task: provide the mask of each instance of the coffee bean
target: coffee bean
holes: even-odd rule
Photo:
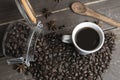
[[[22,54],[20,55],[24,54],[26,54],[22,52],[26,52],[24,51],[26,47],[27,49],[27,40],[30,33],[30,27],[25,24],[21,22],[18,22],[10,24],[9,29],[7,33],[8,34],[4,36],[7,36],[5,42],[5,50],[7,51],[5,51],[8,56],[10,55],[11,56],[12,55],[14,57],[18,57],[18,55]],[[24,33],[29,32],[26,34]],[[26,36],[28,37],[25,37]]]
[[[34,53],[34,57],[35,61],[30,63],[30,68],[29,66],[28,72],[30,72],[35,80],[97,80],[98,77],[101,76],[108,67],[110,63],[112,52],[113,49],[114,51],[115,41],[115,37],[114,33],[110,32],[106,33],[105,34],[105,42],[103,47],[98,51],[96,53],[85,56],[83,56],[76,52],[76,51],[73,45],[69,44],[66,44],[62,43],[61,38],[61,34],[52,33],[46,34],[44,36],[41,34],[37,37],[39,38],[33,38],[34,45],[37,45],[35,46],[30,48],[30,52]],[[5,41],[5,46],[6,54],[15,57],[21,56],[26,53],[27,46],[27,42],[29,37],[31,28],[28,26],[22,23],[15,23],[17,24],[13,24],[10,29],[14,29],[13,30],[9,30],[7,37]]]
[[[80,55],[74,50],[73,45],[65,44],[60,41],[57,37],[59,36],[54,33],[50,34],[45,35],[44,40],[42,39],[37,41],[42,41],[46,40],[45,42],[49,43],[49,45],[45,45],[41,47],[39,47],[43,50],[47,50],[42,53],[38,55],[43,55],[38,57],[38,58],[39,62],[40,61],[45,63],[38,63],[42,66],[47,66],[47,70],[45,67],[45,69],[40,68],[42,69],[39,70],[44,71],[44,72],[39,73],[45,78],[43,79],[48,79],[44,76],[49,76],[49,79],[64,79],[63,80],[67,79],[72,80],[78,80],[76,79],[83,80],[95,80],[106,70],[109,65],[111,53],[109,50],[109,49],[108,45],[110,45],[112,43],[108,44],[110,42],[108,41],[111,41],[106,39],[106,43],[103,45],[106,45],[107,44],[107,46],[103,47],[102,49],[95,53],[87,56],[82,56]],[[43,73],[46,71],[46,69],[48,73],[54,72],[55,74],[56,72],[61,74],[60,77],[56,73],[56,77],[53,73],[48,75]],[[40,60],[39,59],[41,59],[41,57],[45,57],[44,59]],[[109,39],[113,37],[114,36],[109,35],[110,38]],[[56,68],[52,67],[56,65],[57,65]],[[43,44],[43,43],[39,45],[38,46],[44,45]],[[58,44],[57,46],[54,44]],[[32,67],[35,68],[35,67],[36,66]],[[88,67],[92,66],[91,67],[91,68]],[[37,38],[40,39],[42,38]],[[32,71],[31,74],[33,73]],[[38,64],[37,62],[36,64]],[[90,66],[87,66],[88,65]],[[94,66],[96,67],[93,67]],[[36,77],[37,79],[37,76]]]

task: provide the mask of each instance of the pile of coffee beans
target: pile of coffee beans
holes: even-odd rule
[[[44,37],[41,33],[38,37],[39,38],[32,39],[35,40],[34,46],[35,45],[34,49],[34,57],[35,61],[30,63],[31,64],[30,67],[26,68],[26,71],[32,74],[33,78],[36,80],[96,80],[100,77],[101,78],[102,73],[107,69],[110,63],[112,51],[114,49],[115,43],[115,37],[114,33],[110,32],[105,33],[105,42],[103,47],[98,51],[96,53],[84,56],[83,56],[76,52],[75,48],[74,48],[73,44],[66,44],[61,41],[61,38],[62,34],[58,34],[54,32],[44,35]],[[8,29],[6,38],[5,43],[5,50],[7,55],[12,55],[10,56],[16,57],[20,56],[26,53],[26,49],[28,42],[27,44],[28,37],[30,34],[31,28],[28,26],[19,22],[11,25],[12,26]]]
[[[24,23],[22,22],[15,22],[17,23],[13,23],[9,25],[5,36],[4,46],[5,50],[5,54],[8,56],[17,57],[23,56],[21,55],[26,54],[27,45],[28,41],[27,43],[31,30],[31,28]]]
[[[48,34],[43,37],[40,35],[37,41],[36,47],[35,50],[35,62],[31,62],[31,66],[29,67],[29,71],[32,75],[35,80],[96,80],[99,78],[101,78],[102,73],[107,69],[110,63],[112,51],[114,47],[115,43],[115,35],[111,32],[109,32],[105,34],[106,39],[105,42],[104,46],[97,52],[96,53],[84,56],[83,56],[76,52],[73,45],[71,44],[65,44],[62,42],[61,41],[61,35],[55,34],[57,33],[52,33]]]

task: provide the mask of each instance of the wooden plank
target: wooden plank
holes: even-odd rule
[[[85,20],[88,20],[88,21],[95,21],[96,19],[84,16],[78,15],[73,13],[71,10],[63,11],[62,12],[55,13],[51,15],[48,19],[46,19],[44,17],[40,17],[37,19],[42,20],[43,23],[45,27],[47,22],[53,19],[55,19],[56,20],[56,24],[57,26],[64,25],[65,24],[66,28],[64,29],[64,32],[67,32],[68,31],[68,33],[71,33],[72,30],[75,26],[81,22],[85,21]],[[119,4],[120,4],[120,1],[119,0],[115,0],[113,1],[113,0],[106,0],[104,1],[104,0],[102,0],[103,2],[98,2],[101,1],[101,0],[92,0],[92,3],[93,1],[97,1],[97,2],[94,2],[94,4],[91,5],[89,5],[89,7],[99,12],[99,13],[101,13],[107,16],[116,20],[120,21],[120,14],[119,15],[120,7],[119,7],[120,5]],[[0,0],[0,11],[1,13],[0,13],[0,25],[10,21],[13,21],[13,20],[15,21],[24,18],[21,15],[18,10],[16,4],[15,3],[14,0]],[[84,3],[88,3],[91,4],[91,3],[88,2],[91,2],[91,0],[63,0],[60,3],[54,2],[54,0],[52,1],[51,0],[30,0],[31,3],[35,11],[37,13],[38,16],[41,13],[42,8],[49,8],[51,11],[55,11],[56,10],[62,9],[68,7],[71,3],[75,1],[80,1]],[[2,53],[2,40],[3,40],[3,37],[6,29],[8,25],[2,25],[2,26],[0,26],[0,52],[1,52],[0,54]],[[113,28],[113,26],[111,26],[105,23],[103,23],[105,27],[103,28],[107,30],[107,29],[110,29]],[[111,5],[111,4],[113,4]],[[67,33],[66,34],[67,34]]]
[[[65,8],[70,6],[73,2],[77,1],[81,1],[83,3],[91,2],[91,1],[91,0],[61,0],[58,4],[58,2],[55,2],[55,0],[39,0],[33,1],[35,0],[30,0],[30,2],[34,9],[37,14],[39,14],[43,8],[47,8],[51,10],[52,11],[53,11]],[[92,1],[95,1],[97,0],[92,0]]]
[[[19,12],[16,5],[14,0],[3,0],[5,1],[1,0],[0,1],[0,13],[1,11],[0,16],[0,23],[7,22],[12,20],[21,19],[22,17]],[[45,8],[50,8],[50,10],[55,10],[63,8],[67,6],[67,5],[71,5],[69,4],[74,1],[70,0],[68,0],[62,1],[62,2],[58,4],[57,2],[54,2],[54,0],[30,0],[31,3],[36,13],[39,14],[41,10],[41,9],[47,7]],[[86,1],[90,1],[91,0],[84,0]],[[79,0],[74,0],[77,1]],[[85,1],[83,0],[81,0],[83,1]]]
[[[75,1],[79,1],[83,2],[84,3],[91,2],[91,0],[74,0],[74,1],[72,0],[63,0],[59,3],[53,1],[55,0],[30,0],[31,3],[34,9],[36,14],[40,14],[43,7],[44,8],[48,8],[52,11],[59,10],[57,9],[62,9],[67,7],[70,6],[71,3]],[[14,20],[21,19],[22,17],[19,12],[14,1],[15,0],[6,0],[4,1],[0,1],[0,13],[1,11],[0,16],[0,23],[2,23]],[[101,2],[97,4],[97,3],[89,6],[95,10],[99,10],[100,13],[103,13],[98,9],[107,9],[105,8],[109,9],[109,5],[111,9],[111,5],[110,5],[112,2],[112,9],[113,9],[120,4],[120,1],[116,0],[112,1],[114,0],[101,0],[104,2]],[[102,1],[100,0],[92,0],[92,2],[95,1]],[[106,7],[106,3],[108,4]]]
[[[35,80],[31,78],[33,77],[30,75],[26,75],[18,73],[15,69],[14,71],[12,65],[8,65],[6,61],[6,60],[10,58],[3,57],[5,58],[0,58],[0,72],[1,70],[0,75],[0,80]]]
[[[20,18],[22,18],[22,17],[19,12],[15,4],[14,0],[0,0],[0,23],[1,23],[13,20]]]
[[[70,10],[62,12],[61,12],[54,14],[48,17],[50,18],[46,19],[44,18],[46,17],[41,16],[43,17],[37,18],[41,20],[45,28],[46,27],[48,26],[45,24],[51,20],[55,20],[57,22],[55,22],[57,26],[58,27],[64,25],[65,25],[65,30],[64,28],[65,32],[71,33],[74,27],[78,25],[80,23],[88,20],[89,21],[93,22],[97,20],[96,19],[84,16],[82,16],[74,14],[72,14],[74,13]]]

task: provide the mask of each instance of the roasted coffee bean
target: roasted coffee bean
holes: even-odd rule
[[[30,63],[30,67],[25,70],[26,71],[30,72],[35,80],[97,80],[97,78],[101,77],[102,73],[107,69],[110,63],[112,52],[114,50],[115,44],[115,34],[111,32],[107,32],[109,33],[105,33],[105,42],[102,48],[98,51],[96,53],[85,56],[83,56],[76,52],[76,51],[73,45],[71,44],[64,44],[61,40],[61,35],[59,34],[53,33],[45,34],[44,37],[41,33],[38,37],[39,38],[33,38],[33,41],[35,41],[34,46],[31,47],[30,50],[34,55],[34,57],[35,61]],[[24,24],[20,23],[16,23],[12,25],[11,26],[11,31],[10,29],[7,35],[8,36],[5,41],[5,46],[6,54],[15,57],[21,56],[26,53],[27,44],[28,36],[29,38],[31,28],[28,26]]]
[[[54,1],[59,3],[59,2],[63,0],[56,0]]]
[[[35,79],[38,80],[60,80],[58,79],[67,80],[97,80],[97,78],[101,77],[102,73],[107,69],[110,63],[112,51],[114,47],[115,43],[115,41],[113,37],[115,37],[115,35],[113,33],[109,32],[104,35],[110,38],[104,38],[106,39],[105,42],[106,42],[102,48],[97,52],[96,53],[85,56],[83,56],[76,52],[73,45],[67,44],[62,43],[60,39],[58,38],[60,37],[58,34],[52,33],[44,35],[44,40],[42,36],[39,37],[37,41],[37,43],[41,42],[41,44],[37,44],[36,46],[36,50],[38,53],[39,54],[35,53],[37,61],[33,63],[37,65],[32,65],[30,69],[32,69],[33,70],[29,72],[32,74],[33,74]],[[38,51],[38,47],[39,48],[44,51]],[[50,45],[44,45],[43,47],[43,43],[48,44]],[[40,71],[40,73],[38,72],[33,71],[35,70]],[[37,67],[39,64],[40,68],[37,68]],[[38,73],[40,76],[40,77],[37,75]],[[108,46],[111,45],[111,47]],[[110,42],[111,41],[113,42]],[[58,45],[55,45],[56,44]]]
[[[58,29],[62,29],[66,26],[64,25],[60,26],[59,25]]]
[[[7,35],[4,36],[6,36],[5,45],[5,54],[8,56],[16,57],[21,56],[26,53],[24,52],[26,51],[24,51],[26,47],[27,49],[27,40],[29,36],[31,28],[30,30],[30,27],[22,22],[17,22],[15,23],[10,24],[9,29],[7,32]],[[27,32],[29,33],[26,33]]]

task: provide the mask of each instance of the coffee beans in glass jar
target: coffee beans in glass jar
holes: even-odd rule
[[[34,61],[34,48],[37,36],[39,35],[39,31],[41,31],[39,26],[33,26],[35,27],[27,25],[25,22],[15,22],[13,23],[12,23],[9,25],[3,40],[3,52],[5,56],[8,56],[14,58],[14,59],[7,60],[8,64],[20,63],[27,64],[27,66],[29,66],[29,62],[32,61]]]
[[[33,78],[36,80],[96,80],[100,77],[101,78],[102,73],[104,73],[107,68],[108,70],[108,67],[110,63],[112,52],[113,48],[114,50],[115,42],[115,37],[114,33],[110,32],[105,33],[105,42],[103,47],[98,51],[96,53],[84,56],[83,56],[76,52],[75,48],[74,48],[73,44],[66,44],[61,41],[61,38],[62,34],[57,34],[56,32],[52,32],[44,35],[40,34],[36,34],[39,32],[36,32],[36,33],[33,37],[31,42],[32,46],[30,47],[29,52],[34,54],[34,61],[32,62],[30,62],[30,67],[25,68],[21,68],[26,72],[31,73]],[[4,39],[5,40],[4,43],[5,54],[8,55],[16,57],[23,55],[26,53],[26,47],[28,47],[28,42],[26,41],[30,39],[29,36],[31,33],[32,28],[26,25],[22,24],[18,22],[19,23],[12,24],[12,27],[10,26],[7,31],[6,35]]]
[[[3,44],[4,42],[3,47],[3,49],[4,55],[16,57],[19,57],[26,53],[27,41],[28,38],[31,30],[31,27],[20,22],[16,22],[11,24],[8,26],[8,28],[4,37]]]

